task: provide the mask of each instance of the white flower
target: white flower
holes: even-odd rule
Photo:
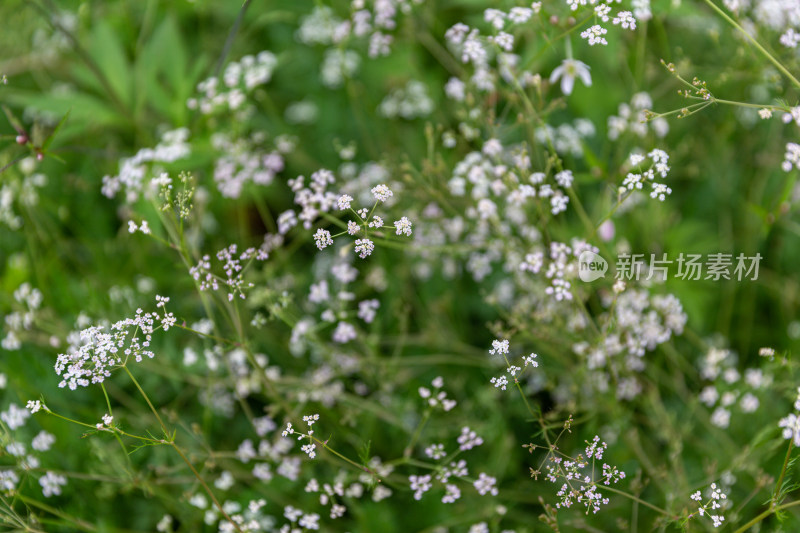
[[[523,357],[523,360],[526,367],[531,366],[535,368],[538,367],[538,363],[536,359],[539,355],[535,353],[531,353],[530,355]]]
[[[328,230],[318,229],[313,237],[315,241],[317,247],[321,250],[333,244],[332,236]]]
[[[555,176],[555,180],[561,187],[565,188],[569,188],[572,183],[574,178],[571,170],[565,170],[558,172]]]
[[[580,34],[582,38],[587,39],[590,46],[597,44],[606,45],[608,44],[607,40],[602,36],[607,33],[606,29],[599,25],[594,25],[588,29],[584,31]]]
[[[39,479],[39,483],[42,487],[42,492],[45,497],[49,497],[53,495],[61,495],[61,486],[67,485],[67,479],[63,476],[47,470],[46,474]]]
[[[499,388],[502,390],[506,390],[506,388],[508,384],[508,379],[504,376],[500,376],[499,378],[495,377],[491,378],[490,381],[494,386],[495,388]]]
[[[55,436],[51,434],[46,431],[42,430],[34,437],[31,443],[32,448],[37,451],[44,452],[50,449],[50,447],[54,444],[56,440]]]
[[[354,198],[347,194],[341,196],[338,200],[338,208],[342,210],[351,209],[351,203]]]
[[[495,487],[496,483],[496,478],[489,476],[484,473],[480,473],[478,478],[473,484],[473,485],[480,495],[484,495],[488,493],[492,495],[497,495],[499,490]]]
[[[570,95],[573,89],[576,76],[580,79],[586,87],[590,87],[592,83],[590,72],[590,67],[584,63],[580,61],[572,59],[565,59],[560,66],[553,70],[549,79],[550,83],[554,83],[560,79],[562,92],[566,95]]]
[[[414,491],[414,500],[420,500],[425,492],[431,489],[432,486],[431,481],[432,478],[431,475],[424,475],[420,476],[413,475],[409,476],[410,487],[412,491]]]
[[[372,253],[374,249],[374,244],[371,240],[367,239],[357,239],[355,242],[355,250],[358,254],[360,258],[364,259]]]
[[[632,13],[628,11],[622,11],[611,21],[615,25],[621,25],[622,28],[632,30],[636,29],[636,20]]]
[[[500,354],[509,354],[509,342],[507,339],[499,340],[500,339],[492,341],[492,349],[488,351],[491,355]]]
[[[378,201],[385,202],[389,197],[393,196],[392,191],[384,184],[380,184],[371,189],[372,194]]]
[[[784,428],[782,434],[784,439],[793,439],[795,446],[800,446],[800,417],[794,414],[791,414],[780,420],[779,427]]]
[[[407,217],[403,216],[400,220],[394,222],[396,229],[396,235],[403,235],[410,236],[412,233],[412,224]]]
[[[316,445],[312,443],[301,446],[302,451],[307,454],[309,458],[314,459],[316,456],[316,451],[315,453]]]

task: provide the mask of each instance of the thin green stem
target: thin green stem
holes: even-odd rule
[[[782,73],[797,87],[800,88],[800,81],[796,78],[773,56],[754,38],[740,25],[719,7],[710,0],[702,0],[708,5],[731,25],[742,33],[756,48],[763,55]]]
[[[672,517],[672,514],[665,510],[648,502],[641,499],[631,494],[614,488],[609,486],[603,486],[601,490],[607,491],[623,496],[649,508],[666,516]]]
[[[791,453],[793,449],[793,441],[790,439],[785,458],[780,474],[775,486],[770,507],[773,508],[776,506],[779,493],[780,493],[783,482],[790,459]]]
[[[26,504],[40,509],[71,523],[78,528],[87,531],[97,531],[97,528],[91,524],[82,520],[71,516],[53,507],[31,498],[26,497],[21,493],[16,496]]]
[[[157,410],[155,408],[148,396],[142,388],[139,383],[127,367],[128,366],[124,366],[122,367],[130,378],[138,390],[140,394],[145,400],[149,407],[159,423],[164,433],[166,439],[171,440],[170,433]]]
[[[772,514],[796,506],[800,505],[800,500],[792,502],[775,507],[771,507],[760,514],[739,528],[734,531],[734,533],[742,533]]]
[[[243,533],[238,524],[232,520],[202,477],[177,444],[173,440],[170,444],[193,473],[196,478],[222,514],[234,527],[239,533]]]
[[[175,324],[174,327],[176,327],[203,337],[204,337],[220,342],[232,345],[240,348],[240,342],[231,340],[225,338],[201,332],[192,328],[178,324]]]
[[[337,457],[342,460],[358,469],[360,471],[366,472],[374,477],[379,480],[378,474],[373,470],[365,465],[360,464],[350,459],[328,446],[327,441],[322,441],[317,438],[312,436],[312,440],[318,444],[320,444],[323,448]]]
[[[115,438],[119,444],[123,451],[129,470],[128,474],[132,480],[133,477],[133,465],[128,450],[119,434],[115,430],[114,434]],[[105,399],[107,404],[108,410],[109,415],[113,418],[113,410],[111,406],[110,400],[104,383],[101,382],[101,388],[104,394]]]
[[[417,442],[421,435],[425,425],[427,422],[431,414],[431,409],[427,409],[414,432],[410,441],[404,450],[403,455],[406,458],[410,457]]]
[[[209,487],[179,446],[175,442],[163,420],[147,395],[133,375],[126,366],[122,366],[148,405],[158,421],[162,429],[167,440],[164,444],[169,444],[178,454],[191,470],[206,492],[215,504],[226,520],[230,522],[239,533],[243,533],[237,523],[231,519]]]

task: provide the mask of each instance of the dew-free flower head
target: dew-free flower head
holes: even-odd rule
[[[560,84],[562,92],[566,95],[570,95],[573,89],[576,77],[580,79],[586,87],[591,87],[592,81],[590,73],[590,67],[581,61],[573,59],[565,59],[562,64],[554,69],[549,79],[550,83],[554,83],[560,79]]]

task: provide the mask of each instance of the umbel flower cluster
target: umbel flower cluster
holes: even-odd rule
[[[347,221],[345,230],[332,236],[330,231],[321,228],[316,231],[313,236],[316,245],[321,251],[334,243],[333,238],[348,235],[355,237],[354,244],[355,253],[363,259],[371,255],[376,245],[369,237],[373,235],[381,236],[383,229],[394,230],[395,234],[401,236],[412,236],[412,222],[404,216],[394,222],[393,226],[385,225],[383,218],[374,214],[376,208],[379,204],[386,203],[394,194],[384,183],[374,186],[370,191],[375,200],[371,208],[361,208],[357,210],[352,206],[354,198],[348,194],[340,195],[336,202],[339,210],[348,212],[355,217]]]
[[[601,468],[596,468],[596,463],[601,462],[608,446],[605,442],[601,442],[599,436],[595,436],[591,442],[587,441],[584,453],[574,458],[558,453],[550,454],[546,468],[546,479],[553,483],[563,483],[556,494],[560,498],[556,506],[568,508],[577,503],[584,507],[587,513],[596,513],[600,510],[601,506],[609,504],[609,499],[600,492],[603,486],[609,486],[617,483],[626,477],[625,472],[621,471],[616,467],[603,462]]]
[[[113,369],[127,365],[131,361],[141,362],[144,357],[153,358],[155,354],[149,349],[153,333],[159,329],[168,330],[176,323],[174,314],[165,310],[169,298],[157,296],[157,306],[161,311],[144,313],[142,309],[137,309],[134,317],[118,321],[107,327],[101,326],[92,326],[82,330],[76,343],[68,348],[67,352],[58,355],[55,365],[55,371],[62,379],[58,387],[67,387],[72,390],[103,382],[110,376]]]

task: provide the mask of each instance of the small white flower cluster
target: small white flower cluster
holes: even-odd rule
[[[550,464],[546,466],[546,479],[554,484],[563,479],[563,485],[556,494],[559,498],[556,508],[569,508],[575,503],[580,503],[586,508],[586,512],[598,513],[602,505],[607,505],[610,501],[598,491],[599,483],[606,485],[615,484],[626,477],[624,473],[616,467],[603,462],[601,474],[596,479],[595,462],[602,460],[607,446],[606,442],[601,442],[599,436],[595,436],[590,444],[587,440],[584,455],[578,455],[575,459],[563,457],[551,452],[549,459]]]
[[[327,169],[319,169],[311,175],[310,183],[306,187],[304,175],[288,181],[289,186],[295,194],[294,202],[302,208],[299,215],[293,210],[289,210],[280,214],[277,221],[279,235],[285,235],[302,220],[304,229],[311,229],[313,223],[321,214],[331,211],[336,204],[338,196],[334,193],[327,190],[327,187],[335,182],[334,173]]]
[[[495,90],[498,80],[502,80],[512,85],[518,84],[523,88],[532,85],[538,77],[529,71],[517,72],[517,66],[521,63],[519,55],[512,53],[515,46],[514,28],[523,25],[540,11],[541,3],[536,2],[529,7],[513,7],[508,12],[492,8],[484,10],[484,20],[491,25],[491,35],[483,35],[478,28],[472,28],[462,23],[457,23],[446,31],[445,39],[452,52],[464,63],[471,63],[475,69],[468,83],[479,92],[490,92]],[[463,101],[466,86],[463,81],[453,78],[446,89],[448,96],[458,101]],[[490,63],[491,58],[495,58],[497,66],[493,69]]]
[[[789,172],[795,168],[800,169],[800,144],[796,143],[790,142],[786,144],[786,150],[783,163],[782,161],[782,168],[785,172]]]
[[[581,38],[586,39],[589,45],[594,46],[595,44],[606,45],[609,43],[604,36],[608,31],[607,29],[599,25],[596,24],[585,30],[580,34]]]
[[[645,354],[671,339],[673,334],[681,334],[688,318],[679,300],[673,295],[651,295],[648,291],[628,289],[618,295],[614,304],[610,300],[603,303],[608,307],[613,306],[615,327],[594,344],[580,342],[573,345],[573,351],[586,360],[587,368],[596,374],[590,381],[598,392],[607,392],[611,374],[617,376],[618,382],[616,395],[619,400],[630,400],[637,396],[642,390],[635,375],[645,370]],[[606,315],[603,320],[610,320]]]
[[[368,238],[372,230],[389,229],[394,229],[396,235],[412,236],[412,224],[408,218],[404,216],[399,220],[394,222],[394,227],[385,225],[381,217],[373,214],[378,204],[387,202],[394,194],[386,184],[378,184],[370,190],[375,201],[371,209],[363,208],[356,211],[352,206],[353,197],[348,194],[340,195],[335,203],[340,211],[348,210],[355,215],[358,221],[351,220],[347,221],[347,229],[334,236],[328,230],[318,229],[313,236],[318,249],[322,250],[333,244],[333,238],[346,234],[353,236],[363,235],[356,239],[354,248],[357,255],[363,259],[371,255],[375,247],[374,242]]]
[[[711,511],[716,511],[718,509],[722,509],[723,505],[727,503],[727,495],[718,487],[716,483],[712,483],[708,491],[709,495],[707,501],[698,508],[697,515],[702,516],[707,516],[712,522],[714,529],[722,526],[725,517],[720,514],[711,514]],[[697,502],[702,502],[703,498],[700,490],[691,494],[690,498]],[[693,513],[688,517],[692,518],[696,515]]]
[[[217,252],[216,258],[222,264],[221,268],[226,277],[218,276],[212,272],[210,255],[204,255],[197,264],[191,267],[189,273],[198,284],[200,291],[216,291],[223,285],[227,287],[228,292],[227,297],[228,301],[232,301],[237,294],[242,299],[246,298],[245,291],[255,285],[244,281],[243,276],[246,269],[253,260],[264,261],[269,258],[267,243],[259,248],[250,247],[237,256],[238,245],[233,244]]]
[[[793,0],[759,0],[755,1],[735,0],[723,0],[724,5],[730,10],[734,12],[740,20],[747,20],[755,28],[760,27],[769,32],[781,33],[779,43],[788,48],[797,48],[800,41],[800,6]]]
[[[483,439],[473,430],[466,426],[462,428],[461,433],[457,439],[457,442],[461,451],[466,451],[483,444]]]
[[[473,486],[480,495],[484,495],[489,494],[493,496],[498,496],[498,490],[496,487],[496,478],[489,476],[485,473],[480,473],[478,479],[473,482]]]
[[[42,405],[40,400],[34,400],[36,401],[29,400],[26,405],[26,409],[30,410],[30,414],[35,414],[40,411],[43,407],[47,410],[46,406]]]
[[[27,404],[27,409],[22,408],[13,403],[11,403],[6,411],[0,412],[0,419],[7,425],[9,430],[15,430],[24,425],[32,413],[38,412],[42,407],[39,401],[29,401]]]
[[[564,155],[569,155],[580,158],[584,156],[584,140],[595,135],[596,130],[594,125],[590,120],[583,118],[575,119],[572,124],[566,123],[562,124],[555,128],[546,123],[535,131],[536,140],[543,145],[548,146],[552,144],[557,153]]]
[[[200,509],[205,509],[204,519],[205,525],[212,526],[218,523],[218,533],[256,533],[264,530],[263,525],[266,521],[272,523],[273,518],[265,515],[261,510],[267,504],[265,499],[250,500],[245,508],[239,502],[230,500],[225,501],[222,506],[229,517],[225,517],[215,505],[210,507],[205,494],[195,494],[188,503]],[[215,484],[221,490],[229,490],[233,483],[233,477],[227,470]],[[163,531],[172,531],[172,517],[166,515],[161,522],[167,526]]]
[[[321,326],[325,323],[336,324],[332,337],[332,341],[338,344],[344,344],[358,338],[358,331],[352,320],[354,315],[368,324],[372,323],[375,319],[381,302],[375,298],[359,301],[357,310],[352,310],[352,304],[356,299],[355,293],[348,289],[349,284],[353,282],[358,275],[358,270],[348,263],[339,261],[318,271],[322,274],[329,272],[333,279],[321,279],[311,285],[308,297],[310,308],[320,311]],[[315,326],[317,322],[311,317],[305,317],[296,324],[292,332],[290,347],[293,353],[298,355],[304,352],[308,347],[306,342],[309,333],[316,330]],[[324,256],[320,256],[320,260],[324,263]]]
[[[139,226],[132,220],[128,220],[128,232],[132,234],[138,231],[146,235],[152,234],[147,220],[143,220]]]
[[[350,484],[346,489],[344,483],[340,480],[336,480],[333,484],[325,483],[320,486],[319,482],[313,477],[307,484],[305,488],[305,493],[320,493],[319,500],[322,505],[331,505],[329,518],[334,519],[340,518],[346,513],[347,509],[343,504],[337,503],[337,499],[342,497],[355,498],[360,498],[364,493],[364,488],[362,484],[357,482]]]
[[[484,67],[489,55],[488,44],[496,46],[501,52],[512,52],[514,45],[514,38],[512,34],[504,30],[527,23],[532,17],[540,11],[541,3],[536,1],[530,8],[524,7],[513,7],[507,12],[493,8],[484,9],[484,20],[489,23],[494,34],[487,37],[482,36],[478,29],[471,28],[463,23],[459,23],[447,30],[445,37],[447,41],[461,56],[462,62],[467,63],[472,62],[478,68]]]
[[[767,389],[773,382],[772,376],[766,374],[759,368],[750,368],[745,370],[743,378],[735,365],[735,356],[728,350],[716,348],[711,348],[702,361],[700,373],[702,378],[714,382],[703,388],[699,395],[699,400],[710,409],[716,407],[712,413],[710,421],[714,425],[723,429],[729,426],[731,418],[731,411],[735,405],[742,413],[751,413],[757,410],[760,404],[759,400],[755,393],[762,389]]]
[[[20,208],[38,206],[40,194],[38,190],[47,184],[47,175],[35,171],[39,162],[36,157],[27,157],[19,161],[17,166],[22,176],[22,180],[12,179],[4,179],[0,191],[0,224],[4,224],[14,231],[18,230],[24,226],[24,219],[15,210],[15,200]]]
[[[159,191],[160,183],[158,177],[146,183],[147,176],[152,176],[152,168],[161,163],[171,163],[189,156],[192,151],[188,142],[189,130],[185,128],[181,128],[163,133],[160,143],[156,147],[141,149],[131,158],[121,159],[119,163],[119,173],[115,176],[105,176],[102,180],[102,194],[111,199],[124,189],[126,203],[134,203],[142,194],[155,197]]]
[[[359,68],[361,60],[357,52],[351,50],[336,48],[327,49],[321,67],[321,80],[324,86],[330,89],[337,89],[344,85],[346,79],[350,79],[355,75]]]
[[[596,4],[597,0],[565,0],[572,11],[578,10],[579,6],[584,6],[588,4],[595,5],[594,10],[595,18],[604,23],[608,23],[610,19],[612,24],[632,31],[636,29],[636,16],[630,11],[620,11],[615,14],[611,14],[612,9],[610,4],[614,2],[602,3]],[[581,33],[581,38],[586,39],[590,46],[598,45],[607,45],[608,43],[604,36],[609,32],[605,27],[599,24],[595,24]]]
[[[434,460],[438,460],[444,458],[447,454],[444,448],[444,444],[440,443],[436,443],[429,446],[425,448],[424,452],[426,456]]]
[[[433,110],[434,104],[428,93],[427,88],[423,82],[416,80],[411,80],[402,88],[396,89],[387,95],[382,101],[378,108],[379,113],[388,118],[394,118],[398,117],[409,120],[429,115]]]
[[[433,391],[425,387],[420,387],[418,390],[420,397],[426,400],[428,404],[431,408],[440,408],[446,411],[450,411],[457,405],[457,401],[447,398],[446,392],[441,390],[444,384],[443,378],[440,376],[435,378],[432,382]]]
[[[498,340],[492,341],[492,349],[489,350],[489,354],[493,355],[497,354],[502,355],[507,367],[507,372],[513,379],[514,383],[519,383],[518,373],[519,375],[523,368],[509,364],[508,356],[510,347],[508,339]],[[493,377],[489,380],[495,387],[505,391],[509,382],[505,374],[498,377]],[[533,353],[523,357],[524,368],[530,366],[534,368],[538,367],[537,354]]]
[[[632,153],[629,158],[629,163],[632,168],[644,168],[638,172],[629,172],[618,191],[622,194],[626,191],[640,190],[643,188],[643,184],[649,182],[652,188],[650,193],[650,197],[662,201],[673,191],[664,183],[655,181],[657,173],[662,178],[666,178],[670,168],[668,164],[669,155],[661,149],[653,149],[647,155],[651,162],[645,169],[643,165],[646,160],[645,156],[638,153]]]
[[[633,95],[629,103],[621,103],[618,107],[617,115],[609,116],[607,120],[608,138],[613,141],[618,139],[627,131],[640,138],[644,138],[651,131],[659,138],[664,138],[669,131],[669,122],[661,116],[648,121],[645,111],[652,109],[653,103],[651,96],[646,92],[640,92]]]
[[[577,277],[578,267],[578,259],[584,251],[598,252],[597,248],[589,245],[584,241],[575,239],[571,246],[557,242],[551,242],[550,246],[549,261],[546,261],[546,256],[544,251],[537,249],[518,258],[518,268],[520,272],[529,272],[533,274],[538,274],[547,266],[544,272],[546,278],[550,280],[550,284],[544,289],[545,294],[551,296],[556,302],[569,301],[573,299],[571,279]]]
[[[345,79],[351,78],[359,68],[361,57],[356,51],[345,48],[345,44],[352,42],[356,39],[367,38],[367,55],[371,58],[389,55],[394,38],[391,34],[397,27],[397,14],[410,12],[412,4],[418,4],[421,0],[396,0],[376,2],[369,4],[360,0],[352,2],[352,8],[349,19],[344,20],[336,16],[329,6],[316,6],[311,14],[302,19],[296,36],[299,41],[309,45],[319,44],[330,47],[326,50],[321,69],[322,84],[329,88],[334,89],[342,86]]]
[[[309,442],[301,447],[301,450],[305,453],[313,460],[316,456],[316,445],[313,441],[313,435],[314,431],[311,428],[313,424],[319,420],[319,414],[303,415],[303,420],[309,428],[307,433],[302,433],[295,430],[290,422],[287,425],[281,434],[284,438],[290,435],[297,435],[297,440],[308,439]]]
[[[40,467],[40,457],[34,453],[29,453],[25,443],[15,440],[13,432],[24,426],[31,415],[42,409],[50,413],[48,407],[37,401],[27,401],[27,409],[23,409],[13,403],[9,404],[8,409],[0,413],[0,419],[7,430],[3,440],[3,450],[7,456],[16,462],[16,469],[6,469],[0,470],[0,493],[15,491],[19,482],[18,470],[29,472]],[[56,440],[55,436],[43,430],[30,440],[30,446],[33,451],[42,453],[50,450]],[[42,489],[45,497],[60,494],[60,487],[67,483],[63,477],[52,478],[49,473],[43,477]]]
[[[269,82],[277,63],[277,57],[269,51],[262,51],[256,56],[248,55],[243,57],[237,62],[232,62],[228,64],[222,76],[222,80],[214,76],[206,79],[198,84],[197,89],[201,96],[195,98],[190,98],[187,102],[187,107],[192,110],[197,109],[203,114],[211,114],[217,111],[234,111],[240,109],[247,100],[247,94],[258,86]]]
[[[278,138],[275,143],[276,147],[271,150],[266,150],[260,146],[263,142],[263,134],[256,134],[249,138],[238,138],[232,141],[228,133],[219,132],[212,135],[211,142],[212,146],[220,155],[215,161],[213,174],[215,183],[222,196],[226,198],[239,198],[246,184],[251,183],[256,185],[267,186],[273,182],[277,174],[284,170],[284,154],[294,148],[294,143],[288,141],[284,138]]]
[[[111,428],[113,423],[113,418],[115,418],[107,413],[102,416],[102,422],[96,424],[96,430],[103,430],[107,428]]]
[[[415,475],[409,476],[410,489],[415,492],[413,496],[415,500],[421,500],[424,493],[432,488],[432,476],[428,474],[419,476]]]
[[[582,244],[579,251],[578,247],[573,248],[562,243],[556,242],[552,242],[550,248],[550,261],[545,276],[551,280],[551,285],[545,288],[545,294],[552,296],[556,302],[567,301],[571,301],[573,298],[571,282],[567,279],[572,277],[575,267],[570,255],[573,255],[576,259],[584,248],[597,253],[597,249],[588,245]]]
[[[0,470],[0,491],[4,493],[9,493],[15,491],[17,486],[19,482],[19,477],[14,470],[9,469]]]
[[[780,420],[779,427],[782,428],[782,435],[784,439],[792,440],[795,446],[800,446],[800,416],[796,413],[791,413]],[[800,387],[798,387],[798,394],[794,404],[795,411],[800,412]]]
[[[284,517],[293,525],[291,526],[285,526],[278,531],[290,533],[301,532],[308,530],[319,530],[320,528],[319,522],[320,518],[319,514],[313,513],[305,514],[304,512],[291,506],[286,506],[284,509]],[[294,526],[296,522],[297,527]]]
[[[132,358],[139,362],[145,357],[151,358],[155,355],[149,349],[152,333],[159,328],[167,330],[176,322],[174,315],[164,310],[162,316],[157,312],[145,313],[138,308],[135,316],[116,322],[110,326],[109,333],[104,333],[104,326],[93,326],[80,331],[80,340],[76,346],[71,346],[67,353],[59,354],[55,365],[55,372],[63,378],[58,387],[68,386],[73,391],[79,386],[86,387],[93,383],[101,383],[110,375],[113,368],[127,364]]]
[[[21,348],[21,337],[24,332],[31,329],[34,325],[37,312],[41,307],[43,296],[40,290],[33,287],[29,282],[23,282],[13,293],[14,301],[19,305],[18,309],[7,314],[4,318],[7,333],[0,343],[0,348],[10,351],[14,351]]]
[[[303,18],[296,34],[298,40],[306,44],[337,45],[329,50],[336,50],[347,41],[364,38],[367,40],[367,54],[371,58],[389,55],[394,38],[391,34],[398,26],[397,15],[410,13],[413,5],[420,4],[422,0],[396,0],[368,3],[361,0],[356,0],[351,3],[350,19],[344,20],[336,16],[329,6],[316,6],[311,14]]]
[[[497,139],[489,139],[484,144],[482,152],[472,152],[466,155],[463,160],[456,164],[448,184],[451,194],[458,197],[469,196],[476,204],[467,208],[467,217],[478,221],[478,233],[482,234],[493,230],[491,224],[508,225],[508,232],[514,226],[521,232],[538,232],[536,228],[529,227],[529,215],[525,212],[533,203],[545,211],[549,206],[551,214],[556,215],[566,210],[569,200],[566,190],[571,186],[573,178],[571,171],[563,170],[553,176],[555,183],[545,183],[547,176],[544,172],[531,172],[531,163],[525,147],[519,146],[504,148]]]
[[[466,460],[451,461],[448,465],[442,464],[437,466],[434,475],[429,474],[420,476],[415,475],[409,476],[410,487],[414,494],[415,499],[420,500],[424,493],[432,489],[434,479],[444,486],[445,493],[442,499],[442,503],[453,503],[461,498],[461,490],[455,485],[448,482],[453,478],[465,478],[469,474]],[[464,427],[457,440],[460,451],[466,451],[483,444],[483,439],[468,427]],[[482,472],[472,485],[480,495],[497,495],[496,479]],[[434,444],[425,449],[425,455],[437,461],[447,456],[443,444]]]
[[[39,478],[39,483],[42,488],[42,492],[45,497],[57,496],[61,494],[61,488],[67,484],[67,480],[65,476],[55,473],[51,471],[47,471],[44,476]]]

